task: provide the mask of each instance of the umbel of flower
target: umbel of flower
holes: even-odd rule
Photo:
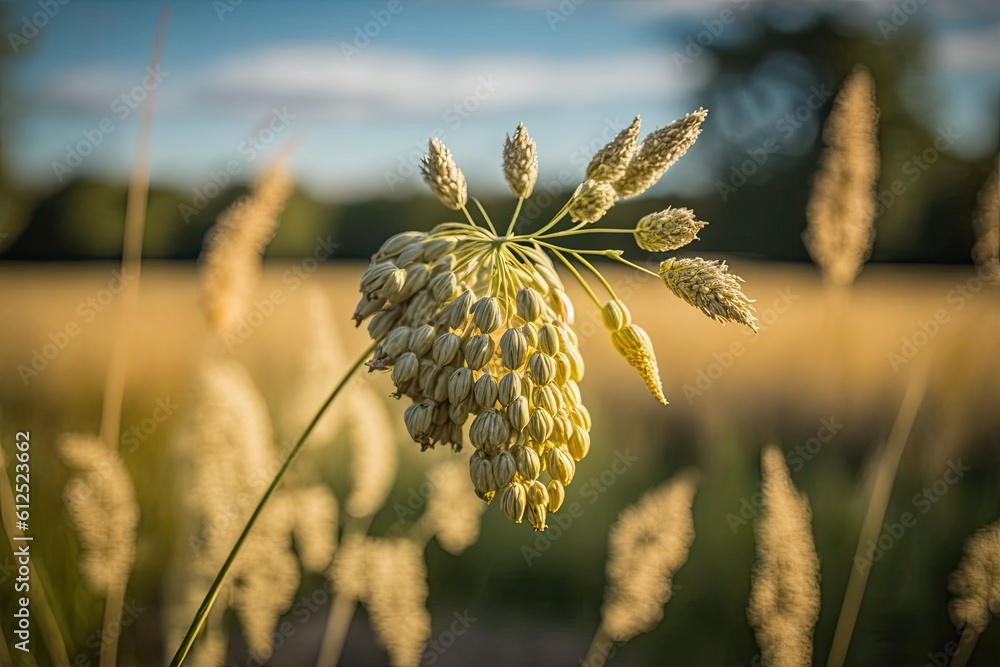
[[[706,113],[702,110],[659,130],[638,145],[639,118],[598,153],[587,170],[586,179],[552,220],[530,233],[514,233],[522,201],[530,196],[537,178],[537,147],[521,124],[503,145],[503,174],[519,203],[504,232],[499,231],[478,201],[472,198],[477,217],[470,210],[465,178],[448,149],[434,138],[423,161],[423,177],[439,201],[465,218],[443,222],[428,232],[406,232],[389,238],[375,254],[360,281],[361,298],[353,316],[358,325],[367,320],[369,334],[376,344],[368,369],[388,372],[395,387],[394,397],[410,399],[403,418],[408,434],[424,449],[443,443],[460,452],[467,440],[475,449],[468,461],[471,482],[477,495],[489,504],[499,493],[501,511],[512,521],[545,530],[548,514],[559,510],[578,465],[590,451],[591,418],[579,391],[585,365],[573,326],[574,309],[554,263],[564,267],[599,310],[617,351],[636,369],[654,397],[665,402],[650,336],[637,324],[588,254],[601,256],[653,275],[657,273],[628,262],[615,250],[579,250],[558,245],[560,239],[583,233],[629,231],[644,249],[669,250],[695,239],[702,224],[687,209],[671,209],[643,219],[635,230],[586,229],[618,199],[646,190],[693,142]],[[753,325],[748,299],[736,300],[729,284],[718,281],[698,284],[708,287],[697,305],[717,318],[739,304],[741,317],[727,317]],[[599,299],[588,275],[608,294]],[[577,224],[558,228],[568,215]],[[714,299],[722,306],[703,307]]]

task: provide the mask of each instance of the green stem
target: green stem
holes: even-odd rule
[[[617,299],[617,296],[609,282],[604,277],[595,267],[578,252],[572,252],[571,254],[574,258],[585,266],[593,273],[606,289],[611,297]]]
[[[569,236],[573,236],[581,234],[591,234],[595,233],[610,234],[635,234],[635,229],[605,228],[593,228],[577,229],[573,229],[565,230],[548,234],[542,236],[534,235],[533,239],[550,239]]]
[[[517,202],[516,207],[505,234],[506,236],[510,236],[513,233],[524,199],[523,197],[519,197]]]
[[[559,223],[565,216],[568,212],[570,205],[575,197],[571,197],[547,224],[530,236],[533,238],[544,233]]]
[[[497,231],[492,222],[481,203],[477,198],[473,197],[472,200],[476,205],[486,222],[489,228],[492,232],[494,236],[498,236]]]
[[[377,343],[373,343],[353,364],[325,401],[289,452],[281,466],[253,512],[225,562],[217,575],[181,644],[170,663],[170,667],[181,667],[192,648],[194,642],[205,623],[219,593],[223,582],[237,557],[238,553],[267,502],[281,481],[286,471],[308,437],[332,402],[346,386],[349,380],[374,350]]]
[[[568,269],[574,276],[600,310],[604,305],[597,297],[592,289],[587,282],[579,272],[566,257],[562,253],[560,248],[547,244],[541,244],[549,248],[553,253]]]

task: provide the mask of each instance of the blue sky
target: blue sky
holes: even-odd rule
[[[266,2],[262,0],[173,2],[158,84],[146,70],[160,3],[37,0],[6,4],[5,37],[18,49],[6,78],[4,156],[10,172],[28,187],[51,189],[70,176],[84,173],[121,179],[130,170],[140,114],[128,102],[155,86],[157,99],[152,148],[153,181],[192,190],[229,164],[241,180],[258,172],[285,141],[296,140],[292,164],[299,182],[317,197],[351,199],[406,193],[421,187],[413,164],[432,133],[444,138],[477,193],[503,189],[499,165],[502,138],[522,120],[539,145],[543,181],[575,186],[591,153],[639,112],[650,130],[701,106],[694,93],[714,71],[707,56],[678,71],[671,54],[726,8],[736,17],[718,39],[739,39],[739,9],[754,0],[598,0],[550,2]],[[941,93],[940,119],[958,124],[965,139],[956,149],[972,156],[996,150],[1000,83],[1000,14],[991,0],[908,1],[919,8],[899,32],[919,24],[932,35],[932,83]],[[890,20],[897,4],[886,0],[799,1],[801,20],[807,20],[814,4],[850,13],[860,23]],[[696,158],[672,171],[662,189],[704,188]],[[25,22],[45,23],[34,35]],[[70,155],[83,142],[80,164]],[[35,19],[46,5],[53,16]]]

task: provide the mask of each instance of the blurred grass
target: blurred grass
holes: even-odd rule
[[[609,277],[654,342],[670,407],[664,408],[651,399],[637,375],[617,356],[588,301],[571,286],[587,373],[581,390],[594,418],[593,447],[568,490],[566,505],[579,502],[584,512],[568,526],[540,535],[488,511],[479,543],[458,559],[431,545],[429,559],[434,636],[447,629],[456,610],[479,619],[435,664],[465,664],[484,655],[521,664],[577,664],[598,621],[608,526],[623,507],[685,466],[698,467],[702,481],[694,503],[696,540],[660,627],[618,649],[614,664],[650,664],[668,658],[679,664],[750,664],[757,650],[744,614],[754,553],[752,521],[738,526],[732,519],[757,490],[759,449],[771,441],[790,453],[816,436],[823,418],[843,425],[832,439],[791,469],[794,481],[810,498],[823,579],[823,605],[816,633],[816,663],[826,658],[866,503],[868,464],[887,436],[909,378],[918,363],[929,366],[930,386],[904,457],[886,517],[890,523],[909,510],[918,521],[875,565],[848,658],[849,665],[922,664],[957,636],[947,618],[947,575],[957,564],[964,538],[999,515],[1000,417],[995,409],[1000,386],[994,354],[1000,315],[1000,293],[989,289],[973,292],[969,268],[868,267],[852,293],[828,294],[807,267],[754,264],[739,260],[732,269],[746,279],[748,293],[757,298],[763,329],[754,337],[733,326],[721,327],[669,295],[654,279],[608,270]],[[5,323],[0,334],[0,440],[7,449],[16,430],[32,430],[33,542],[59,600],[70,653],[97,658],[92,643],[103,608],[74,571],[78,548],[59,496],[67,474],[53,451],[60,432],[97,430],[101,391],[118,302],[86,321],[84,304],[108,284],[113,266],[0,265]],[[123,433],[152,415],[158,400],[170,399],[181,407],[143,442],[122,449],[143,510],[137,561],[126,599],[146,609],[122,635],[121,664],[156,664],[162,659],[161,598],[167,563],[191,553],[176,539],[170,486],[184,484],[170,473],[168,449],[205,336],[194,272],[189,265],[148,263],[144,273],[123,415]],[[297,283],[287,272],[298,264],[270,263],[258,295],[261,302],[278,289],[283,300],[235,349],[274,410],[295,381],[294,370],[306,337],[305,286],[318,286],[329,297],[351,357],[365,347],[367,336],[349,323],[362,264],[327,265]],[[375,522],[373,533],[403,530],[395,508],[417,497],[426,467],[451,455],[446,450],[421,454],[400,429],[401,473],[393,495]],[[17,369],[70,321],[81,331],[26,387]],[[912,497],[941,476],[957,456],[972,469],[923,515]],[[324,449],[322,474],[339,492],[347,488],[347,451],[337,443],[311,443]],[[896,372],[888,358],[942,309],[948,318]],[[298,664],[315,654],[319,640],[303,633],[278,651],[271,664]],[[365,625],[355,620],[343,665],[382,660],[365,641]],[[1000,628],[993,626],[981,638],[970,665],[995,665],[1000,657]],[[638,459],[603,492],[594,484],[624,450]],[[382,395],[390,394],[389,378],[372,376]],[[4,581],[3,608],[12,604]],[[389,401],[398,418],[404,405]]]

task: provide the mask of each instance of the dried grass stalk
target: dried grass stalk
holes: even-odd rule
[[[282,165],[277,164],[266,170],[249,195],[236,201],[219,218],[216,224],[208,233],[202,257],[202,289],[205,311],[211,329],[218,333],[229,331],[245,313],[253,291],[259,279],[262,253],[274,235],[279,223],[279,217],[293,189],[291,176]]]
[[[979,194],[978,204],[973,223],[976,241],[972,251],[972,257],[983,280],[996,284],[1000,283],[1000,157],[998,163]]]
[[[812,664],[812,635],[820,610],[819,563],[811,532],[811,514],[807,498],[796,490],[790,478],[781,451],[771,445],[762,452],[762,478],[763,508],[755,527],[757,555],[752,581],[747,618],[755,632],[765,667],[799,667]]]
[[[952,621],[958,628],[970,628],[978,634],[984,631],[990,620],[992,614],[1000,614],[1000,520],[979,530],[966,540],[963,555],[958,567],[952,574],[949,581],[949,590],[954,596],[949,605],[949,610]]]
[[[848,77],[835,99],[833,110],[824,128],[823,136],[827,146],[822,156],[807,208],[808,227],[804,235],[805,246],[829,283],[846,286],[852,284],[870,254],[874,236],[873,224],[876,208],[875,189],[879,173],[877,134],[878,110],[875,103],[874,80],[865,68],[859,66]]]
[[[691,507],[696,488],[694,473],[685,472],[645,494],[638,503],[624,510],[612,527],[609,536],[609,554],[606,568],[608,580],[602,612],[602,628],[614,641],[626,641],[641,633],[651,631],[663,617],[663,607],[670,598],[673,577],[686,560],[694,535]]]
[[[459,555],[474,544],[479,538],[481,518],[487,507],[485,503],[477,502],[466,466],[455,462],[448,462],[431,470],[428,475],[434,485],[434,489],[427,506],[426,519],[432,531],[442,548],[454,555]]]
[[[105,594],[125,585],[135,559],[139,507],[136,501],[134,486],[119,454],[111,450],[96,436],[84,434],[67,434],[62,437],[59,451],[63,460],[75,472],[65,486],[64,497],[71,520],[78,533],[83,549],[80,568],[83,575],[91,587]]]

